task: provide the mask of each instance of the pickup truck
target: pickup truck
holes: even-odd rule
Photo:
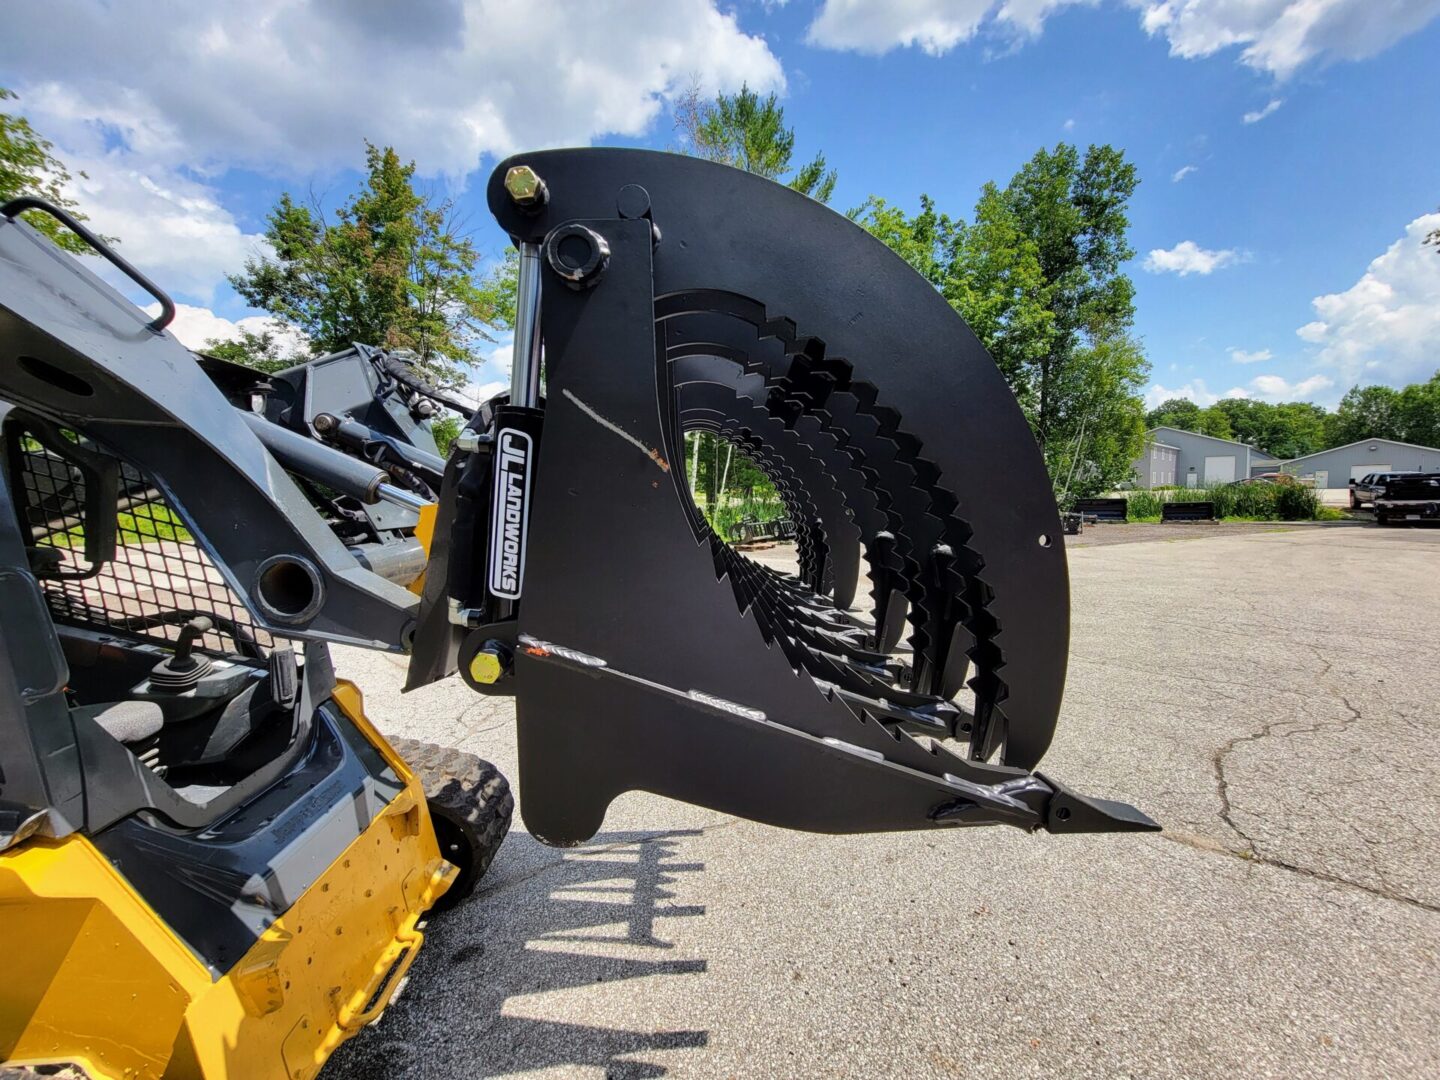
[[[1364,475],[1359,480],[1350,480],[1350,509],[1357,509],[1373,504],[1377,495],[1383,488],[1385,483],[1393,478],[1421,476],[1426,474],[1415,472],[1395,472],[1377,472]]]
[[[1406,474],[1387,474],[1388,478],[1378,484],[1373,484],[1373,505],[1376,523],[1383,526],[1402,521],[1440,521],[1440,473],[1421,474],[1410,473]]]

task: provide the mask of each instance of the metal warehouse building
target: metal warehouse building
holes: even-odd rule
[[[1359,478],[1369,473],[1399,471],[1440,472],[1440,449],[1415,445],[1386,439],[1369,439],[1281,462],[1280,469],[1301,478],[1312,478],[1316,489],[1343,489],[1348,487],[1350,480]]]
[[[1248,444],[1168,427],[1157,427],[1149,432],[1145,451],[1135,464],[1136,485],[1142,489],[1171,485],[1198,487],[1248,478],[1255,473],[1276,468],[1278,461]]]

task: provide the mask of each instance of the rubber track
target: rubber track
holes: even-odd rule
[[[490,866],[509,830],[514,810],[514,799],[508,781],[493,764],[472,754],[453,748],[411,739],[395,738],[390,740],[391,745],[419,778],[428,800],[442,808],[473,832],[474,871],[455,883],[437,907],[449,907],[468,897]]]

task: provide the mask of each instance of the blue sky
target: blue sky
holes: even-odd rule
[[[675,146],[669,104],[695,78],[712,91],[747,83],[781,93],[802,161],[822,149],[840,177],[832,205],[843,211],[874,193],[912,209],[925,191],[950,213],[968,217],[982,182],[1006,179],[1042,144],[1108,142],[1125,149],[1143,179],[1132,208],[1137,324],[1153,366],[1150,400],[1180,392],[1204,403],[1227,394],[1333,403],[1354,382],[1407,383],[1440,368],[1440,255],[1419,243],[1440,221],[1440,0],[836,0],[765,3],[671,0],[663,5],[535,0],[523,6],[467,0],[365,0],[196,5],[137,0],[122,6],[91,0],[20,0],[0,49],[0,79],[67,161],[90,174],[72,192],[94,220],[187,305],[180,330],[195,343],[253,315],[223,281],[256,246],[265,211],[282,189],[338,201],[354,186],[364,138],[393,143],[468,213],[487,252],[503,245],[482,207],[483,180],[500,155],[534,146],[579,143]],[[503,376],[499,354],[476,373],[477,385]]]

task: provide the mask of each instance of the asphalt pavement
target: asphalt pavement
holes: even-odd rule
[[[593,843],[569,852],[542,847],[517,824],[474,900],[434,921],[404,994],[381,1021],[336,1053],[328,1080],[509,1076],[658,1077],[1440,1077],[1440,709],[1434,656],[1440,639],[1440,529],[1357,526],[1184,531],[1182,526],[1070,551],[1073,603],[1070,677],[1059,730],[1043,770],[1083,791],[1134,802],[1166,826],[1163,835],[1032,836],[1008,829],[830,837],[785,832],[637,792],[619,799]],[[337,649],[339,670],[365,688],[369,714],[386,732],[460,746],[515,772],[514,713],[506,700],[477,697],[456,680],[402,697],[399,659]],[[784,547],[760,556],[783,563]]]

